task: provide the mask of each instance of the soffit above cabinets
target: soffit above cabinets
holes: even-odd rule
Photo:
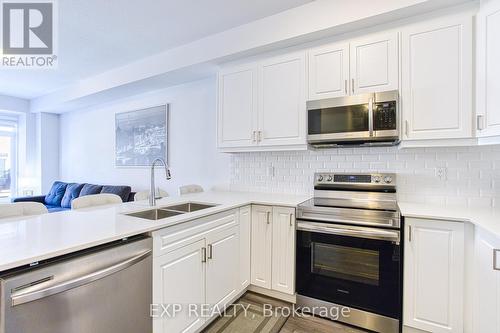
[[[301,6],[233,28],[134,62],[70,84],[51,93],[31,99],[31,112],[48,112],[61,113],[96,105],[114,100],[203,78],[214,75],[220,63],[301,44],[343,33],[355,31],[433,11],[453,5],[473,2],[465,0],[405,0],[397,1],[389,0],[377,1],[376,6],[372,0],[361,0],[354,2],[317,0]],[[288,29],[275,29],[279,26]],[[314,20],[304,19],[314,17]]]

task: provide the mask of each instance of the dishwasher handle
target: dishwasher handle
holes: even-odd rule
[[[134,265],[147,257],[151,254],[152,250],[148,250],[138,255],[120,262],[111,266],[105,268],[61,283],[56,285],[32,291],[26,292],[20,291],[11,295],[11,304],[13,307],[19,305],[30,302],[73,289],[83,285],[85,285],[113,274]]]

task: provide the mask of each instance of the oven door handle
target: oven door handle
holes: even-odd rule
[[[383,230],[379,230],[372,228],[354,227],[348,226],[327,224],[323,223],[305,222],[298,222],[297,226],[297,230],[316,233],[328,234],[372,239],[378,240],[391,241],[399,244],[400,240],[400,233],[397,231]]]

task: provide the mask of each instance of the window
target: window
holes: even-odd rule
[[[0,114],[0,200],[10,197],[17,194],[17,140],[18,126],[17,119],[9,116],[4,116]]]

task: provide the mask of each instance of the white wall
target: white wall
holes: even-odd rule
[[[417,148],[400,150],[396,147],[388,148],[344,148],[314,151],[249,153],[234,154],[232,158],[231,181],[231,188],[235,190],[312,194],[313,190],[313,173],[318,172],[393,172],[398,174],[398,196],[401,201],[423,202],[447,205],[482,206],[491,206],[500,207],[500,146],[486,146],[482,147],[430,148]],[[436,175],[437,167],[445,167],[447,171],[447,180],[441,181]],[[268,175],[267,169],[270,165],[275,167],[275,176]]]
[[[199,184],[208,189],[215,185],[228,185],[230,156],[217,152],[215,135],[216,109],[216,78],[211,78],[114,102],[114,103],[61,115],[61,153],[60,174],[63,181],[85,182],[101,184],[117,184],[131,185],[134,191],[149,189],[150,168],[115,168],[114,163],[114,121],[115,113],[133,110],[165,103],[170,103],[170,121],[168,131],[168,148],[169,152],[168,161],[171,167],[172,178],[169,182],[164,179],[164,172],[158,168],[156,172],[157,185],[166,190],[171,195],[176,195],[178,186],[193,183]]]
[[[37,116],[37,128],[38,140],[37,138],[39,156],[38,161],[38,175],[39,182],[40,180],[41,193],[48,193],[54,181],[58,180],[60,175],[60,137],[59,114],[39,113]]]

